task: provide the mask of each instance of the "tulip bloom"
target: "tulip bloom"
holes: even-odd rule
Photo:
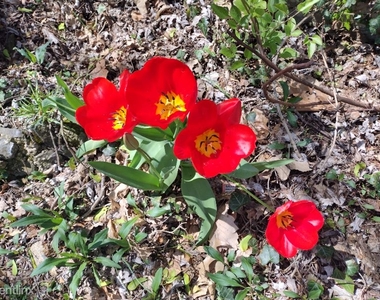
[[[212,101],[206,99],[196,103],[188,118],[187,126],[178,135],[175,141],[174,148],[174,153],[180,160],[190,158],[196,171],[201,175],[207,178],[213,177],[219,174],[224,174],[229,173],[235,170],[242,159],[250,155],[254,150],[256,146],[256,136],[252,129],[245,125],[239,124],[241,115],[241,102],[235,98],[223,102],[217,105]]]
[[[268,243],[272,246],[283,256],[289,258],[294,257],[296,254],[298,249],[305,250],[309,250],[313,248],[318,241],[318,231],[322,228],[324,221],[322,214],[318,210],[313,202],[306,200],[301,200],[296,202],[290,201],[277,208],[274,214],[270,216],[267,228],[265,233]]]
[[[147,61],[141,70],[135,71],[130,77],[127,90],[128,96],[132,100],[130,104],[130,108],[133,113],[140,121],[146,125],[158,127],[165,130],[173,120],[177,119],[184,120],[188,113],[195,104],[197,96],[197,82],[192,72],[187,65],[178,60],[161,57],[156,57]]]
[[[84,129],[87,135],[94,140],[106,140],[110,142],[117,140],[125,133],[131,132],[136,124],[136,120],[130,113],[128,99],[130,99],[126,94],[126,90],[130,73],[126,70],[120,75],[120,88],[118,91],[113,83],[102,77],[96,78],[84,88],[83,95],[85,105],[80,107],[76,111],[76,118],[78,122]]]

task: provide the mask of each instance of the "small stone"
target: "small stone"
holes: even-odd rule
[[[4,136],[10,138],[19,138],[23,136],[22,131],[18,130],[20,129],[12,128],[6,128],[0,127],[0,136]]]
[[[7,160],[14,158],[17,151],[17,145],[9,140],[7,139],[0,138],[0,159]]]

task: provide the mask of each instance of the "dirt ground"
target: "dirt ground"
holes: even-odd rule
[[[267,287],[256,299],[291,299],[279,294],[285,289],[307,296],[307,280],[313,280],[323,286],[323,293],[319,299],[380,299],[380,176],[375,176],[380,170],[380,58],[378,47],[356,30],[349,33],[338,28],[322,34],[326,48],[314,57],[315,65],[295,73],[305,80],[328,89],[334,87],[339,95],[353,99],[353,105],[336,101],[322,92],[289,81],[291,94],[302,97],[303,106],[292,113],[297,117],[297,127],[282,123],[275,106],[264,97],[263,90],[245,75],[229,69],[227,61],[218,52],[224,41],[224,24],[212,13],[209,0],[169,1],[50,1],[0,0],[0,138],[10,134],[6,129],[13,129],[9,142],[16,145],[8,159],[0,153],[0,168],[7,172],[0,174],[0,292],[9,287],[16,289],[10,299],[67,299],[71,273],[68,267],[56,268],[45,274],[29,277],[37,263],[56,255],[51,246],[52,233],[40,233],[40,228],[34,225],[16,228],[8,227],[11,222],[28,214],[20,205],[28,201],[42,208],[57,209],[57,189],[62,186],[66,195],[72,196],[81,216],[73,224],[73,231],[84,227],[91,237],[106,227],[112,233],[115,229],[114,220],[132,217],[136,212],[126,200],[128,193],[138,199],[138,209],[148,209],[153,203],[144,203],[145,194],[105,178],[96,181],[93,170],[70,159],[86,139],[80,128],[61,119],[57,111],[49,113],[47,121],[38,115],[17,114],[24,101],[31,101],[32,92],[38,90],[50,95],[61,94],[54,76],[58,75],[65,80],[74,94],[81,96],[83,88],[93,77],[103,76],[117,83],[118,77],[124,69],[137,70],[152,56],[176,57],[185,61],[197,76],[199,89],[198,98],[222,101],[228,95],[241,99],[246,116],[255,111],[255,122],[245,121],[257,132],[258,144],[253,159],[259,161],[294,158],[297,162],[265,172],[242,183],[262,200],[274,206],[280,205],[287,199],[312,199],[324,215],[326,224],[320,233],[320,244],[315,250],[300,253],[293,259],[255,266],[253,271],[265,275]],[[171,194],[162,196],[162,201],[177,205],[178,213],[158,218],[145,217],[137,226],[144,229],[148,237],[143,243],[134,246],[123,258],[134,269],[99,268],[99,274],[107,283],[100,289],[90,271],[82,276],[77,295],[83,299],[143,299],[145,288],[125,289],[131,276],[152,278],[159,267],[166,267],[179,275],[190,274],[191,286],[200,288],[190,294],[180,281],[165,285],[156,299],[216,299],[214,285],[205,272],[216,272],[218,268],[207,256],[202,247],[195,247],[193,242],[199,229],[199,221],[195,215],[187,214],[185,205],[177,196],[175,187]],[[257,246],[260,250],[265,243],[264,233],[268,215],[256,202],[251,202],[242,209],[234,213],[227,207],[231,194],[221,192],[229,183],[217,178],[212,181],[217,193],[219,223],[208,244],[217,247],[216,232],[230,232],[228,243],[232,247],[237,247],[242,238],[250,233],[258,242]],[[43,63],[32,62],[14,48],[27,49],[35,53],[36,49],[49,41]],[[346,283],[335,279],[334,270],[347,271],[347,260],[358,268]],[[99,151],[87,156],[86,160],[107,159],[107,152]],[[176,227],[185,231],[187,236],[174,234]],[[28,295],[19,291],[27,287]],[[106,214],[98,214],[105,206]],[[282,115],[286,115],[286,109],[282,107]]]

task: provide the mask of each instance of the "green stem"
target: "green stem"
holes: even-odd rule
[[[274,212],[275,210],[274,208],[264,202],[255,195],[248,190],[245,186],[238,182],[233,179],[227,175],[223,175],[226,179],[234,183],[238,187],[248,194],[250,196],[257,202],[262,205],[271,212]]]
[[[162,180],[162,178],[160,174],[157,170],[153,165],[152,163],[152,159],[147,152],[146,152],[141,148],[139,147],[135,150],[137,151],[141,154],[147,163],[149,164],[150,168],[150,169],[155,176],[157,176],[158,179]]]

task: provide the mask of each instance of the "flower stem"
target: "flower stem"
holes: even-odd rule
[[[233,179],[227,175],[223,175],[226,179],[234,183],[234,184],[245,192],[257,202],[262,205],[271,212],[273,212],[275,211],[273,207],[267,204],[260,199],[246,188],[245,186],[238,182]]]
[[[152,172],[161,182],[162,180],[162,178],[160,174],[157,170],[153,165],[152,163],[152,159],[147,152],[146,152],[141,148],[139,147],[135,149],[142,155],[145,160],[149,165]]]

